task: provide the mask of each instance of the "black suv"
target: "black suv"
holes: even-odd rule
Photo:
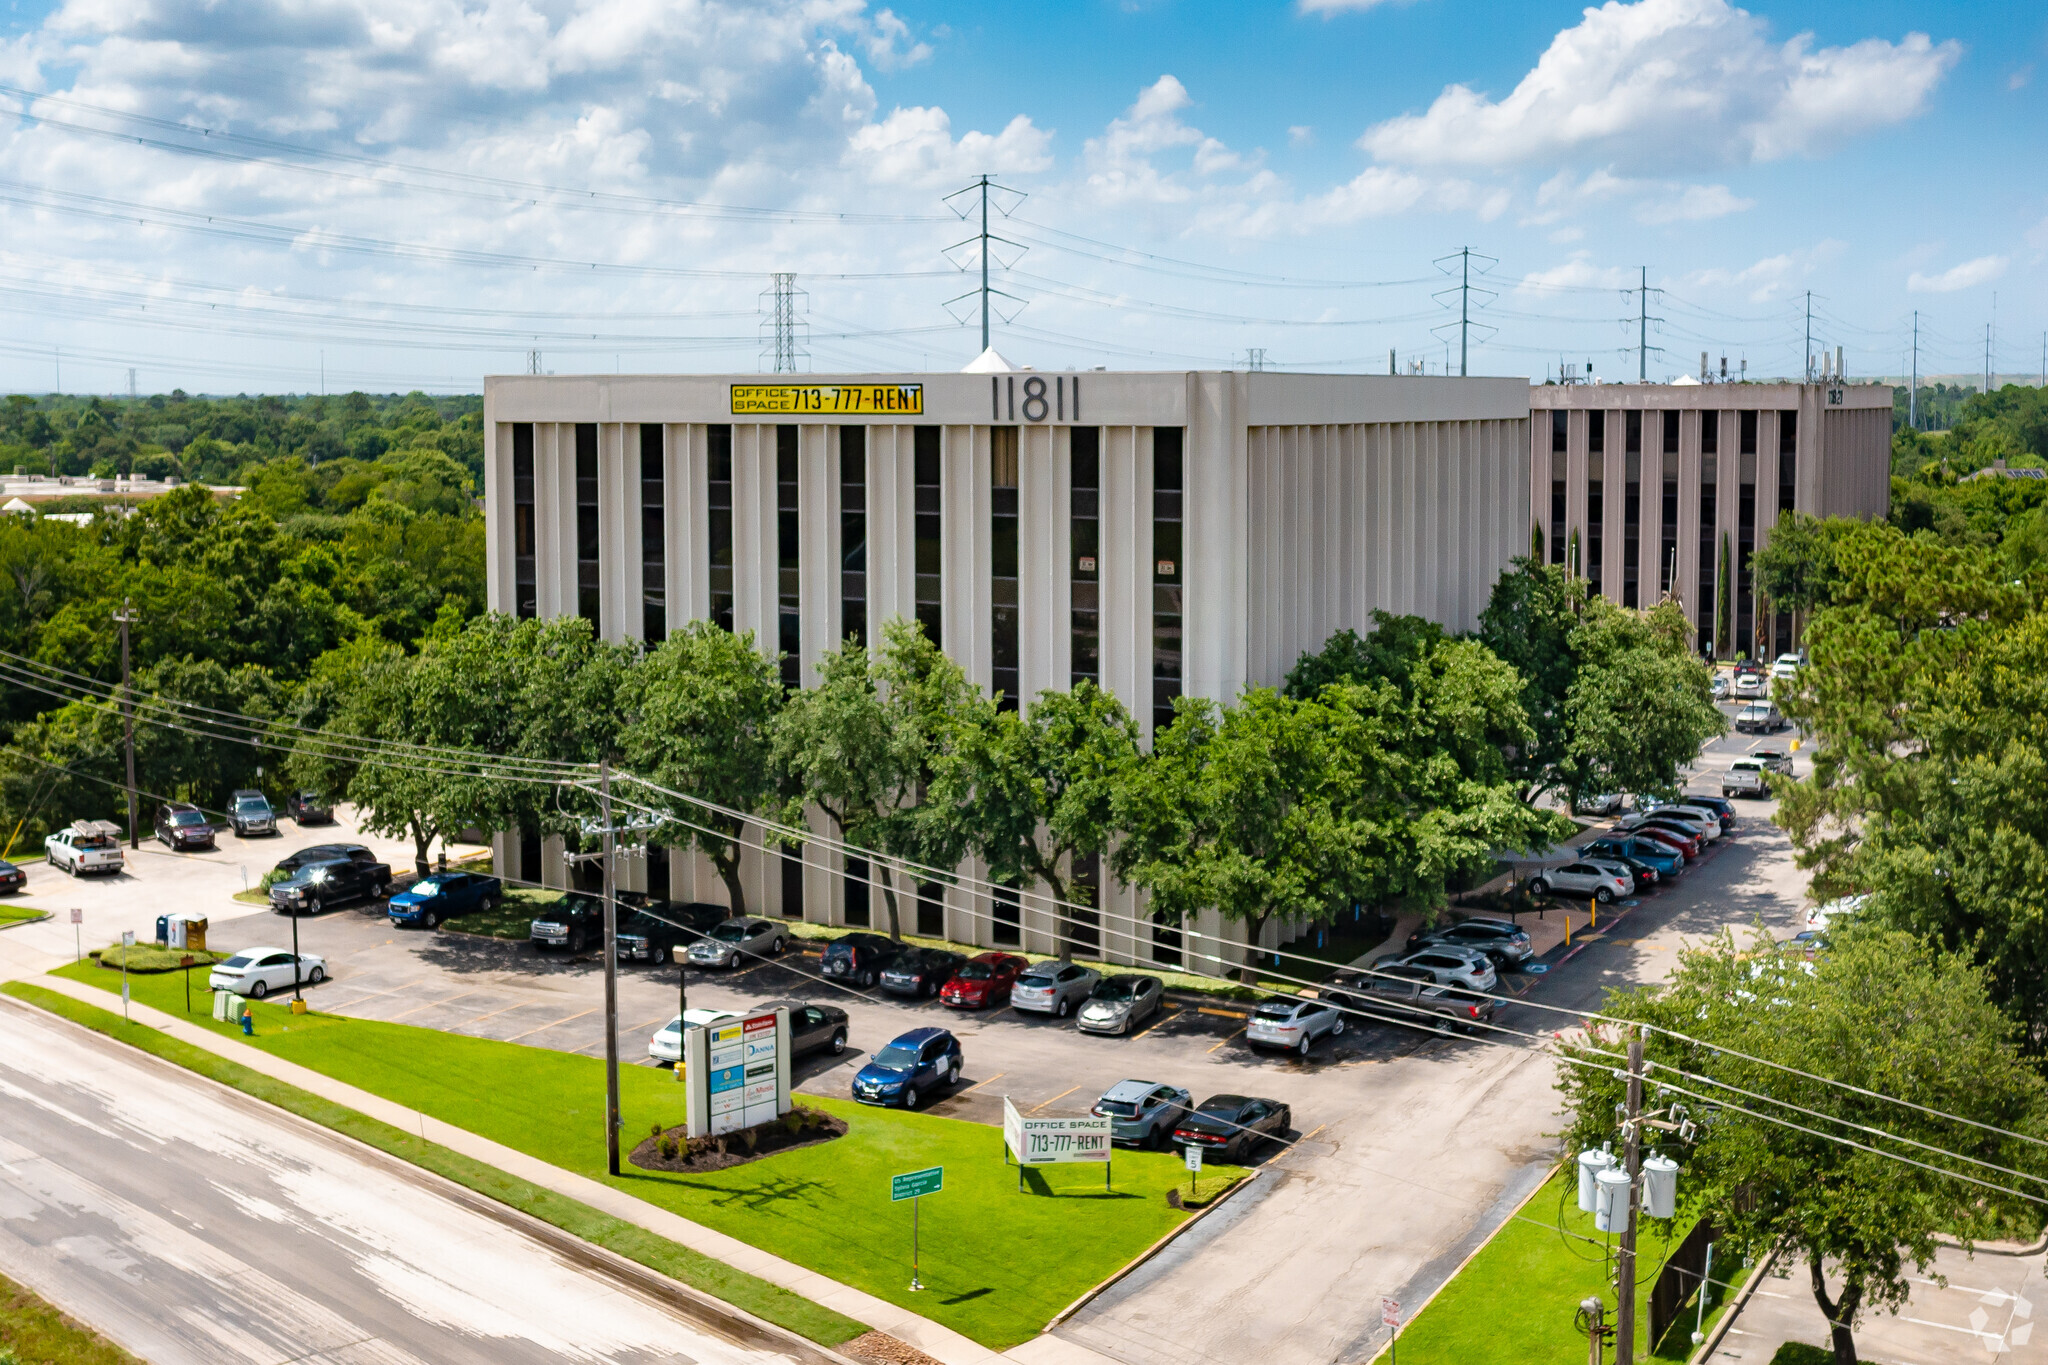
[[[645,961],[658,965],[678,957],[706,931],[729,917],[726,907],[705,903],[654,902],[636,910],[618,924],[615,937],[616,951],[619,961]]]
[[[883,963],[900,951],[902,946],[886,937],[870,933],[857,932],[845,935],[831,942],[823,953],[822,974],[828,978],[852,981],[862,987],[871,987],[876,983]]]
[[[355,900],[380,899],[389,894],[391,871],[387,864],[361,861],[344,857],[306,863],[289,877],[271,884],[270,897],[274,911],[285,914],[317,914],[325,907]]]
[[[331,805],[319,798],[318,794],[309,790],[293,791],[286,799],[286,814],[301,826],[334,824]]]
[[[290,854],[275,865],[274,874],[280,880],[294,875],[302,868],[314,863],[345,859],[367,864],[376,864],[378,860],[367,846],[356,844],[331,843],[312,845]]]
[[[197,849],[213,849],[217,847],[215,830],[205,814],[197,807],[187,803],[171,802],[160,807],[155,824],[155,838],[171,850]]]
[[[601,940],[603,929],[602,901],[597,897],[581,892],[568,892],[551,904],[543,907],[530,924],[530,938],[538,952],[560,947],[575,953]]]
[[[254,834],[279,834],[275,813],[264,794],[259,790],[245,789],[233,792],[228,807],[228,820],[233,832],[239,837],[248,837]]]

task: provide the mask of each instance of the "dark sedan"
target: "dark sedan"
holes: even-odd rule
[[[317,793],[309,790],[299,790],[291,793],[286,800],[286,814],[301,826],[335,824],[331,804],[321,799]]]
[[[831,941],[824,950],[821,971],[824,976],[839,981],[850,981],[862,987],[874,986],[883,963],[899,951],[900,945],[885,936],[856,931]]]
[[[659,965],[680,956],[709,930],[729,917],[727,907],[706,903],[684,903],[663,901],[647,905],[635,911],[617,926],[615,939],[619,961],[644,961]]]
[[[1234,1164],[1268,1138],[1281,1139],[1291,1126],[1291,1108],[1277,1101],[1230,1094],[1212,1096],[1192,1112],[1184,1114],[1173,1130],[1174,1141],[1182,1147],[1198,1146]]]
[[[780,1008],[788,1010],[792,1055],[799,1058],[815,1052],[825,1051],[835,1056],[842,1054],[848,1045],[849,1014],[836,1006],[815,1004],[798,1000],[776,1000],[759,1005],[753,1013],[765,1013]]]
[[[964,963],[963,955],[939,949],[907,948],[881,965],[879,983],[883,990],[893,994],[923,998],[937,995],[944,982]]]
[[[21,891],[25,883],[25,875],[19,867],[4,859],[0,859],[0,891],[12,893]]]

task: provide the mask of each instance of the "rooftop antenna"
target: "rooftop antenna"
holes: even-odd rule
[[[979,299],[982,351],[987,351],[991,344],[991,297],[1011,299],[1021,308],[1026,301],[991,287],[989,278],[992,246],[998,244],[1014,248],[1019,259],[1029,248],[1021,244],[991,234],[989,230],[989,211],[993,193],[997,212],[1006,217],[1028,196],[1023,192],[998,185],[985,173],[974,183],[942,199],[963,220],[978,211],[979,231],[974,235],[945,249],[946,257],[962,269],[968,268],[967,264],[953,257],[952,253],[970,245],[975,248],[974,259],[979,261],[980,287],[945,302],[947,309],[962,301]],[[1000,196],[1016,196],[1006,203]]]
[[[1470,297],[1473,291],[1471,280],[1471,261],[1475,256],[1488,265],[1480,271],[1483,276],[1491,266],[1498,264],[1498,260],[1482,253],[1475,253],[1468,247],[1461,247],[1459,251],[1436,259],[1433,263],[1441,270],[1447,269],[1444,263],[1454,259],[1459,261],[1459,284],[1454,288],[1438,291],[1433,297],[1442,302],[1448,294],[1456,293],[1459,298],[1460,319],[1456,325],[1459,337],[1459,375],[1468,375],[1470,318]],[[1477,291],[1490,299],[1498,296],[1492,291],[1481,289]],[[1496,329],[1480,324],[1489,334]],[[1445,338],[1447,346],[1446,372],[1448,373],[1448,338]],[[1443,327],[1432,331],[1441,332]]]

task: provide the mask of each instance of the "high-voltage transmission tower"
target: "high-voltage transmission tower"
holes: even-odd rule
[[[996,184],[985,174],[974,183],[942,199],[962,219],[971,219],[978,211],[979,231],[945,250],[946,257],[963,271],[978,263],[980,286],[944,303],[950,312],[955,304],[972,300],[978,301],[983,352],[991,346],[991,298],[1009,299],[1021,309],[1026,301],[990,286],[990,267],[995,245],[1011,247],[1018,253],[1010,262],[998,262],[1007,268],[1030,248],[989,232],[989,208],[1006,217],[1027,197],[1025,193]],[[966,259],[956,258],[953,253],[969,246],[975,249]]]
[[[1647,313],[1648,297],[1653,294],[1661,295],[1664,291],[1647,287],[1647,267],[1640,267],[1640,281],[1637,289],[1621,291],[1624,296],[1634,296],[1638,304],[1636,319],[1638,326],[1638,344],[1634,349],[1639,355],[1639,381],[1647,381],[1647,355],[1653,352],[1663,354],[1663,347],[1649,347],[1647,340],[1647,327],[1650,322],[1663,323],[1665,319]]]
[[[1449,295],[1458,296],[1459,320],[1433,329],[1431,333],[1439,335],[1455,327],[1459,338],[1459,375],[1468,375],[1470,330],[1477,325],[1489,335],[1498,329],[1472,322],[1470,299],[1475,291],[1490,300],[1498,296],[1494,292],[1473,286],[1471,261],[1475,258],[1486,263],[1479,273],[1499,263],[1497,259],[1475,252],[1468,247],[1435,260],[1434,264],[1449,273],[1446,262],[1458,261],[1459,284],[1436,293],[1433,298],[1446,303]]]
[[[764,340],[761,358],[765,365],[772,357],[772,371],[776,373],[794,373],[799,369],[798,360],[809,358],[798,342],[800,299],[808,298],[805,291],[796,289],[794,272],[777,272],[772,275],[772,287],[761,294],[763,314],[762,329]]]

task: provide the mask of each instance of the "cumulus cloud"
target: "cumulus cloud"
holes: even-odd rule
[[[1638,221],[1651,225],[1714,219],[1754,208],[1755,200],[1738,197],[1724,184],[1694,184],[1669,187],[1672,192],[1646,201],[1636,209]]]
[[[1051,167],[1051,133],[1036,127],[1028,116],[1018,115],[996,135],[970,131],[956,140],[952,135],[950,117],[941,107],[916,107],[894,109],[886,118],[857,130],[849,140],[847,162],[880,182],[905,184],[956,181],[979,173],[1016,174],[1041,172]]]
[[[1754,201],[1736,196],[1725,185],[1676,182],[1618,176],[1603,167],[1581,176],[1571,171],[1560,171],[1539,185],[1535,197],[1535,209],[1521,220],[1531,226],[1545,226],[1594,203],[1619,199],[1636,201],[1633,213],[1638,221],[1652,225],[1712,219],[1754,207]]]
[[[1182,114],[1193,107],[1193,98],[1179,79],[1167,73],[1145,89],[1123,113],[1109,123],[1101,135],[1086,142],[1083,151],[1087,187],[1099,201],[1110,204],[1187,202],[1199,195],[1199,180],[1232,171],[1255,171],[1261,157],[1236,151],[1183,120]],[[1192,178],[1173,166],[1162,167],[1156,158],[1185,149]]]
[[[1917,271],[1909,275],[1906,286],[1909,292],[1936,293],[1955,292],[1988,283],[2000,277],[2009,263],[2009,258],[2001,255],[1987,255],[1960,263],[1944,271],[1932,275]]]
[[[1710,267],[1689,272],[1678,280],[1679,285],[1696,295],[1718,292],[1739,294],[1756,303],[1773,302],[1787,297],[1800,282],[1810,278],[1816,270],[1840,259],[1844,244],[1833,239],[1824,239],[1811,247],[1799,251],[1775,253],[1742,268]]]
[[[1642,170],[1776,159],[1825,149],[1840,138],[1914,117],[1961,55],[1960,45],[1913,32],[1898,42],[1873,37],[1842,47],[1817,47],[1810,33],[1775,44],[1764,21],[1721,0],[1611,0],[1556,36],[1538,62],[1506,96],[1497,100],[1459,83],[1445,88],[1426,111],[1386,120],[1365,132],[1359,144],[1382,162],[1420,166],[1508,167],[1536,163],[1592,162]]]

